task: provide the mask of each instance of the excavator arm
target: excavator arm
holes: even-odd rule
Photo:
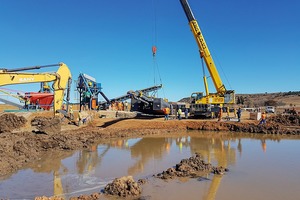
[[[13,70],[1,69],[0,72],[0,86],[18,84],[25,84],[43,82],[54,82],[52,88],[53,86],[54,94],[54,104],[53,109],[55,114],[56,114],[58,110],[62,108],[63,101],[64,97],[64,93],[66,89],[68,89],[67,100],[69,100],[69,90],[71,82],[71,73],[69,69],[66,64],[62,63],[50,66],[60,66],[57,72],[52,72],[46,73],[48,72],[40,73],[26,73],[21,71],[32,69],[38,69],[43,67],[44,66],[25,68],[21,68]]]
[[[64,97],[64,93],[66,89],[67,91],[66,100],[69,101],[70,99],[70,91],[72,78],[71,73],[69,69],[66,64],[62,63],[60,63],[60,66],[57,72],[56,73],[57,78],[54,82],[53,84],[54,94],[54,111],[55,113],[60,109],[62,108]]]

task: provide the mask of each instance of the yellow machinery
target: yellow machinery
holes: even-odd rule
[[[203,77],[205,89],[206,94],[204,96],[202,92],[196,92],[191,95],[190,115],[195,117],[197,116],[212,117],[214,112],[219,110],[219,106],[221,106],[224,104],[235,104],[235,94],[234,90],[226,90],[226,88],[222,82],[209,50],[199,26],[192,12],[187,0],[180,0],[182,6],[189,22],[190,27],[193,34],[197,43],[199,50],[201,59],[204,60],[213,82],[217,92],[215,93],[210,93],[208,88],[207,79],[204,73]]]
[[[18,95],[14,95],[7,91],[0,89],[0,92],[5,94],[11,96],[20,100],[20,102],[24,102],[26,100]]]
[[[67,102],[70,98],[69,92],[70,94],[71,78],[71,73],[67,65],[63,63],[59,63],[59,64],[40,66],[29,67],[13,69],[0,69],[0,86],[18,84],[23,84],[43,82],[53,82],[52,86],[54,91],[54,100],[53,107],[55,116],[62,108],[63,103],[65,94],[65,90],[67,90]],[[52,67],[54,66],[59,66],[59,69],[55,72],[32,73],[28,73],[22,72],[26,70],[38,69],[48,67]]]

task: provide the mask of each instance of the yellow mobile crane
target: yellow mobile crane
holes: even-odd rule
[[[189,22],[190,27],[193,34],[197,43],[199,50],[201,59],[204,59],[206,65],[211,77],[217,92],[215,93],[210,93],[208,88],[207,79],[205,73],[203,77],[206,95],[204,97],[203,92],[198,92],[192,93],[190,103],[191,103],[190,108],[190,115],[196,117],[204,116],[205,117],[212,117],[214,112],[218,111],[220,106],[224,104],[235,104],[235,94],[234,90],[227,90],[220,77],[209,50],[199,26],[192,12],[187,0],[180,0],[182,6]]]
[[[34,83],[43,82],[53,82],[54,98],[53,108],[55,116],[62,109],[65,93],[64,93],[67,88],[67,101],[69,101],[70,97],[71,76],[71,72],[65,63],[60,63],[58,64],[49,65],[41,66],[27,67],[23,68],[9,69],[0,69],[0,87],[5,85],[22,84]],[[48,67],[52,67],[54,66],[59,66],[59,69],[55,72],[33,73],[26,73],[22,71],[29,70],[38,69]]]

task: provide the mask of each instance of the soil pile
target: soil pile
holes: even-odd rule
[[[130,197],[137,196],[141,194],[141,189],[140,185],[136,182],[134,180],[132,176],[126,176],[128,177],[123,177],[114,179],[113,182],[106,185],[103,192],[108,195],[113,195],[123,197]]]
[[[268,119],[268,121],[275,123],[276,123],[287,126],[300,126],[300,116],[298,115],[275,115],[277,116],[273,116]]]
[[[245,122],[220,122],[198,121],[192,121],[188,123],[187,122],[186,128],[189,130],[199,130],[220,131],[225,131],[242,132],[259,133],[264,134],[293,135],[299,135],[300,133],[300,129],[299,125],[293,125],[296,127],[291,127],[291,125],[286,125],[291,123],[290,121],[286,121],[286,122],[282,124],[272,121],[272,119],[271,118],[267,118],[267,123],[265,124],[259,125],[258,122],[255,123],[251,121]],[[281,121],[282,121],[286,120],[284,118],[280,117]]]
[[[40,117],[36,117],[31,121],[31,125],[36,127],[37,128],[39,132],[49,134],[47,135],[52,135],[61,131],[61,120],[58,118],[54,118]]]
[[[95,194],[87,195],[82,195],[78,197],[71,197],[70,200],[99,200],[101,196],[101,194],[99,193],[93,193]]]
[[[4,114],[0,116],[0,133],[5,132],[9,132],[15,129],[21,128],[21,127],[25,126],[25,125],[27,121],[24,116],[18,116],[14,114]]]
[[[183,159],[179,164],[176,164],[175,168],[170,168],[163,172],[156,175],[155,176],[155,177],[163,179],[171,179],[177,177],[192,177],[190,178],[198,177],[204,172],[210,172],[216,174],[224,174],[228,169],[221,166],[219,167],[212,166],[210,163],[206,163],[201,157],[198,153],[196,155],[187,159]]]
[[[140,185],[145,184],[146,181],[143,179],[138,180],[138,182],[135,182],[132,176],[127,176],[125,177],[117,178],[113,180],[113,182],[106,185],[102,192],[103,193],[94,193],[90,195],[81,195],[77,197],[71,197],[70,200],[96,200],[100,199],[102,195],[115,196],[121,197],[124,198],[128,198],[133,199],[131,198],[136,198],[140,195],[142,190]],[[64,200],[64,198],[60,197],[53,196],[51,197],[42,196],[40,197],[35,197],[35,200]]]

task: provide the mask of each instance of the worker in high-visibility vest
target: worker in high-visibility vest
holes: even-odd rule
[[[164,114],[164,118],[165,120],[169,120],[170,109],[167,107],[163,109]]]
[[[74,118],[74,112],[71,104],[69,107],[69,114],[70,120],[73,120]]]
[[[262,124],[266,124],[266,114],[264,111],[261,116],[261,118],[259,124],[259,125]]]
[[[78,125],[79,127],[82,123],[82,114],[80,110],[78,113]]]
[[[28,97],[25,101],[25,109],[29,110],[30,103],[30,99]]]
[[[221,106],[219,109],[218,117],[218,121],[221,121],[222,117],[223,110]]]

